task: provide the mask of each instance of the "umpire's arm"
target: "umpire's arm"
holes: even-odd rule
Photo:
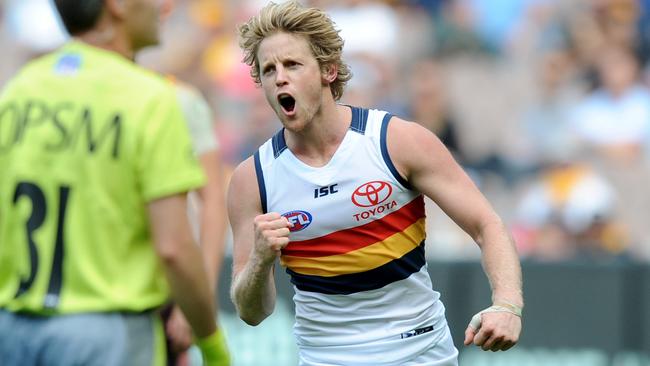
[[[160,258],[171,289],[173,299],[180,307],[197,337],[204,338],[213,334],[216,330],[216,323],[214,315],[214,291],[208,284],[208,280],[199,247],[193,241],[187,217],[186,192],[151,201],[148,205],[149,218],[156,252]]]

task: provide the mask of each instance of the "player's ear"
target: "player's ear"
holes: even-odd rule
[[[329,84],[330,84],[335,81],[338,75],[338,67],[337,65],[333,63],[329,63],[322,66],[321,71],[323,81]]]
[[[105,0],[105,4],[107,12],[114,17],[119,19],[123,19],[125,17],[127,9],[127,4],[128,0]]]

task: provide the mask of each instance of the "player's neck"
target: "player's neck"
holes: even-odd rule
[[[318,167],[326,165],[335,153],[342,142],[348,130],[351,119],[351,112],[350,107],[339,105],[332,101],[332,103],[324,103],[321,109],[314,117],[305,130],[295,133],[289,131],[285,131],[285,135],[289,149],[301,160],[309,165]]]

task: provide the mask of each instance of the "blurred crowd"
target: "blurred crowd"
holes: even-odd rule
[[[304,0],[308,4],[328,10],[345,40],[344,56],[354,75],[343,96],[342,103],[388,110],[401,117],[422,124],[439,136],[504,218],[513,233],[522,256],[531,260],[650,261],[650,38],[650,0]],[[138,61],[159,72],[172,75],[199,88],[215,111],[215,130],[225,162],[232,167],[250,155],[281,126],[252,81],[237,44],[236,27],[267,2],[260,0],[175,0],[176,8],[164,26],[162,47],[145,52]],[[0,0],[0,86],[26,61],[61,44],[66,38],[47,0]],[[428,256],[440,259],[478,258],[479,253],[467,237],[439,209],[429,204]]]

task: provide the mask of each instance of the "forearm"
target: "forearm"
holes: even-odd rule
[[[482,263],[492,289],[492,302],[506,302],[523,308],[522,280],[521,267],[514,243],[511,238],[502,222],[499,220],[486,225],[482,229],[482,233],[477,239],[482,251]]]
[[[163,258],[163,266],[170,285],[173,299],[183,312],[197,337],[202,338],[209,336],[216,330],[216,325],[214,314],[213,290],[209,287],[204,268],[202,264],[201,257],[198,247],[192,244],[187,246],[182,250],[177,252],[177,255],[168,257],[167,259]]]
[[[241,319],[250,325],[258,325],[273,312],[275,306],[276,296],[276,292],[275,283],[273,275],[273,262],[269,263],[263,263],[251,258],[241,272],[235,275],[231,292],[231,296]]]

